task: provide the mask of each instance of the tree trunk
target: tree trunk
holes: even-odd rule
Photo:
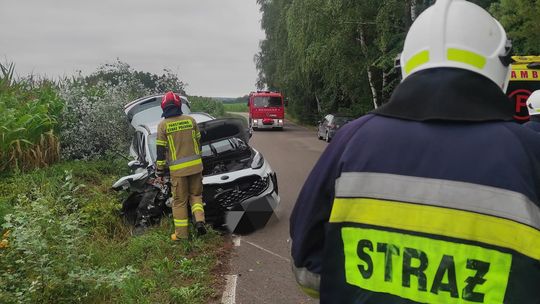
[[[370,87],[372,94],[373,104],[375,109],[379,108],[378,107],[377,89],[376,88],[373,82],[373,74],[369,66],[367,68],[368,79]]]
[[[388,73],[386,73],[383,69],[382,76],[382,87],[381,100],[381,104],[387,101],[389,96],[388,95],[387,90],[385,90],[389,83],[388,78],[390,74],[393,69]]]
[[[322,113],[322,109],[321,106],[320,101],[317,95],[315,93],[315,97],[317,105],[318,114],[321,114]]]
[[[364,31],[362,25],[358,25],[358,30],[360,35],[360,39],[359,39],[362,51],[364,54],[365,59],[366,57],[366,63],[368,63],[368,66],[366,67],[368,79],[370,87],[372,94],[372,98],[375,110],[377,107],[378,101],[377,94],[377,90],[374,84],[373,79],[373,75],[368,62],[368,49],[365,38]]]

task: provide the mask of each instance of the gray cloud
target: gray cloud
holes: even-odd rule
[[[181,79],[189,84],[187,89],[189,94],[211,96],[239,96],[253,90],[256,79],[256,72],[253,57],[258,50],[259,41],[265,37],[260,28],[260,12],[254,0],[30,0],[0,0],[0,57],[14,62],[20,75],[32,73],[54,77],[73,74],[77,69],[86,74],[91,73],[101,64],[114,61],[118,57],[136,69],[157,73],[168,67],[178,73]]]

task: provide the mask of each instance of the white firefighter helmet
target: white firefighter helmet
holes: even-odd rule
[[[403,79],[416,72],[433,68],[446,67],[463,69],[478,73],[488,78],[497,84],[502,90],[506,91],[510,76],[511,50],[511,44],[502,25],[486,11],[475,4],[464,0],[437,0],[435,4],[423,12],[415,21],[408,32],[401,57],[401,67]]]
[[[536,90],[538,91],[533,92],[527,101],[527,104],[529,115],[540,115],[540,90]]]

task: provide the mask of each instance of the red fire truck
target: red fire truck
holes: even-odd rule
[[[284,103],[283,96],[280,92],[260,91],[255,92],[251,92],[249,96],[248,106],[249,106],[249,127],[254,130],[266,128],[271,129],[275,128],[283,131],[284,121]]]

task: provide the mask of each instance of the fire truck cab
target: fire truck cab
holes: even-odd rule
[[[284,122],[284,113],[285,115],[283,96],[280,92],[262,91],[256,91],[249,94],[248,108],[249,106],[249,123],[250,129],[256,130],[259,129],[276,129],[283,130]]]

